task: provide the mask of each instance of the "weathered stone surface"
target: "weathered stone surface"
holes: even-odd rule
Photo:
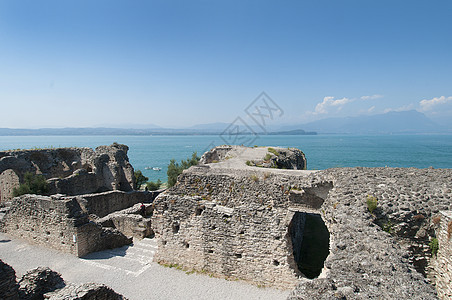
[[[128,299],[117,293],[112,289],[102,284],[92,283],[86,283],[79,285],[69,285],[62,289],[55,292],[46,294],[44,299],[57,300],[126,300]]]
[[[214,148],[211,150],[203,154],[200,161],[201,164],[208,164],[222,162],[229,166],[232,161],[236,167],[240,165],[257,166],[267,168],[287,169],[306,170],[307,163],[304,153],[300,150],[295,148],[265,147],[260,147],[250,148],[239,146],[222,145]]]
[[[154,260],[164,263],[178,264],[186,268],[221,276],[241,279],[264,285],[292,288],[298,283],[297,287],[292,294],[291,299],[379,299],[437,299],[436,290],[423,275],[429,273],[428,267],[431,255],[428,247],[429,239],[435,235],[432,220],[440,210],[451,210],[452,170],[385,168],[346,168],[312,171],[266,169],[244,165],[244,161],[255,159],[262,157],[262,150],[249,148],[242,151],[238,160],[227,156],[230,150],[216,157],[204,160],[202,164],[184,171],[173,188],[162,194],[154,202],[155,207],[152,225],[160,244]],[[302,259],[298,260],[299,253],[303,253],[303,244],[314,236],[302,216],[317,216],[324,222],[329,234],[329,253],[318,278],[304,279]],[[367,194],[378,198],[378,205],[373,214],[368,211],[366,201]],[[294,235],[291,228],[300,228]],[[318,289],[326,291],[321,294]]]
[[[85,212],[90,215],[95,215],[100,218],[107,216],[109,214],[132,207],[138,203],[151,203],[157,194],[153,192],[143,191],[132,191],[128,192],[118,191],[109,191],[109,192],[81,195],[76,198]],[[70,196],[65,198],[71,198]]]
[[[438,294],[441,299],[452,299],[452,211],[443,211],[436,217],[440,220],[438,226],[436,229],[436,234],[438,241],[438,250],[437,255],[432,258],[432,275],[434,282],[437,286]]]
[[[0,174],[0,203],[3,203],[13,198],[13,188],[19,186],[19,178],[15,172],[11,169],[8,169],[1,173]]]
[[[151,217],[153,212],[153,208],[151,204],[142,204],[146,206],[145,212],[145,216],[141,215],[141,202],[132,207],[119,211],[113,213],[108,215],[96,221],[104,227],[111,227],[116,229],[128,237],[132,237],[142,239],[146,237],[153,237],[154,233],[151,226]]]
[[[37,150],[6,151],[0,152],[0,200],[3,202],[11,199],[11,193],[13,188],[18,186],[23,180],[26,172],[43,175],[48,180],[50,189],[49,194],[55,194],[60,193],[70,195],[75,195],[114,190],[131,191],[134,187],[134,171],[127,157],[128,146],[113,143],[111,146],[99,146],[94,150],[90,148],[64,148]]]
[[[14,269],[0,260],[0,299],[5,300],[38,300],[42,299],[65,300],[125,300],[127,299],[110,288],[102,284],[94,283],[87,283],[78,285],[72,284],[66,284],[60,274],[46,267],[39,267],[31,270],[26,273],[17,285]]]
[[[64,197],[61,195],[46,196],[32,195],[22,195],[24,196],[14,198],[8,211],[0,222],[0,230],[11,235],[64,252],[71,253],[80,256],[93,252],[111,248],[119,247],[130,243],[133,241],[116,230],[103,228],[102,226],[90,220],[88,213],[82,207],[78,201],[78,197]]]
[[[43,295],[48,292],[51,292],[57,289],[63,288],[65,284],[60,274],[46,267],[39,267],[34,269],[27,272],[22,278],[19,282],[19,291],[20,299],[29,300],[34,300],[43,299]]]
[[[319,205],[315,206],[302,194],[298,197],[290,197],[292,188],[299,190],[305,189],[314,195],[320,191],[325,198],[332,186],[327,180],[307,176],[311,172],[305,171],[289,176],[282,170],[251,167],[246,165],[245,161],[252,157],[250,152],[256,152],[259,157],[268,152],[266,148],[247,148],[233,147],[235,153],[241,152],[239,157],[220,155],[225,160],[214,163],[191,168],[180,176],[175,187],[157,197],[154,203],[155,208],[152,220],[153,229],[159,238],[159,248],[154,258],[157,262],[178,264],[190,269],[213,274],[217,276],[240,279],[263,285],[269,285],[286,288],[292,288],[303,274],[298,270],[291,239],[288,230],[297,212],[319,215]],[[304,233],[300,232],[301,240]],[[227,155],[233,155],[228,150]]]
[[[0,260],[0,299],[11,300],[15,300],[19,299],[18,286],[14,269],[12,267]]]

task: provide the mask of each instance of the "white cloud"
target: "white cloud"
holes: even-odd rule
[[[353,101],[352,99],[346,98],[338,99],[334,100],[334,97],[328,96],[329,97],[324,97],[323,102],[317,104],[313,113],[314,114],[325,114],[329,112],[328,109],[330,107],[337,107],[337,111],[341,110],[342,106]]]
[[[384,111],[384,113],[393,112],[398,112],[412,110],[414,109],[414,105],[413,104],[410,104],[396,108],[386,108]]]
[[[360,99],[363,100],[373,100],[378,99],[383,97],[383,95],[375,94],[376,95],[365,96],[361,96]]]
[[[435,106],[445,104],[449,102],[452,102],[452,96],[447,97],[443,96],[439,96],[441,97],[436,97],[432,99],[428,100],[425,99],[420,101],[419,103],[421,108],[419,109],[423,112],[428,111],[434,110],[433,109]]]
[[[374,111],[376,107],[374,106],[370,107],[367,111],[369,113],[373,112]]]
[[[308,116],[319,115],[323,114],[336,113],[340,112],[344,106],[350,103],[358,101],[364,101],[378,99],[384,96],[377,94],[372,95],[362,96],[358,98],[350,98],[344,97],[340,99],[335,99],[335,97],[331,96],[324,97],[322,102],[318,103],[315,107],[314,111],[307,111],[305,114]],[[372,112],[375,108],[375,105],[368,110],[368,112]]]

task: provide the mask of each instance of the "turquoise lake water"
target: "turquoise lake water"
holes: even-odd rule
[[[357,166],[368,167],[409,167],[426,168],[430,166],[437,168],[452,168],[452,135],[384,135],[380,136],[350,135],[318,135],[314,136],[260,136],[251,144],[262,146],[296,147],[302,150],[306,156],[309,169],[323,169],[337,167],[353,167]],[[128,145],[130,149],[128,154],[130,161],[135,169],[139,169],[151,180],[161,179],[166,182],[166,168],[171,158],[178,160],[187,158],[195,151],[201,154],[216,145],[220,145],[226,143],[218,136],[0,136],[0,150],[41,148],[50,147],[68,147],[73,146],[94,148],[100,145],[109,145],[116,142]],[[161,167],[162,171],[145,170],[145,167]]]

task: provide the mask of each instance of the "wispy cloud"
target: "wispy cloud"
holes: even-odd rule
[[[410,103],[412,104],[405,105],[397,108],[386,108],[384,111],[384,113],[393,112],[398,112],[412,110],[414,109],[414,104]]]
[[[322,102],[318,103],[315,108],[313,112],[308,112],[308,114],[315,115],[326,114],[334,112],[338,112],[342,110],[343,107],[347,104],[358,101],[365,101],[378,99],[383,97],[382,95],[376,94],[374,95],[370,95],[362,96],[358,98],[350,98],[344,97],[340,99],[335,99],[335,97],[331,96],[324,97]],[[374,106],[370,111],[374,110],[375,108]]]
[[[443,96],[439,96],[441,97],[436,97],[432,99],[427,100],[427,99],[422,100],[419,102],[420,108],[421,111],[424,112],[433,110],[436,106],[445,104],[449,102],[451,102],[452,104],[452,96],[447,97]]]
[[[363,100],[373,100],[385,97],[383,95],[375,94],[376,95],[365,96],[361,96],[360,99]]]
[[[348,98],[334,99],[334,97],[329,96],[324,98],[322,102],[317,104],[313,113],[313,114],[317,115],[318,114],[326,114],[329,112],[329,108],[334,107],[335,107],[337,112],[338,111],[346,104],[352,102],[352,100]]]

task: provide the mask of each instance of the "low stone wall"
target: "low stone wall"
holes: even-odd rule
[[[434,282],[437,286],[438,294],[441,299],[452,299],[452,211],[442,211],[440,215],[440,221],[439,226],[436,232],[439,247],[436,258],[433,262]]]
[[[151,218],[153,211],[153,206],[150,204],[145,204],[145,215],[141,215],[141,204],[137,204],[127,209],[112,213],[96,221],[100,224],[105,227],[111,227],[116,229],[126,236],[135,238],[142,239],[146,237],[153,237],[154,233],[151,226]]]
[[[133,191],[129,192],[117,191],[110,191],[108,192],[82,195],[77,197],[77,199],[80,203],[84,211],[89,214],[93,214],[101,218],[106,216],[111,213],[131,207],[138,203],[150,203],[153,201],[157,194],[153,192],[143,191]]]
[[[64,252],[80,256],[86,255],[88,253],[105,249],[119,247],[133,242],[116,230],[102,228],[102,226],[89,220],[88,214],[85,213],[75,197],[70,198],[59,195],[50,196],[25,195],[13,199],[10,209],[6,213],[0,223],[0,230],[12,236],[18,237],[29,241],[38,244]]]

